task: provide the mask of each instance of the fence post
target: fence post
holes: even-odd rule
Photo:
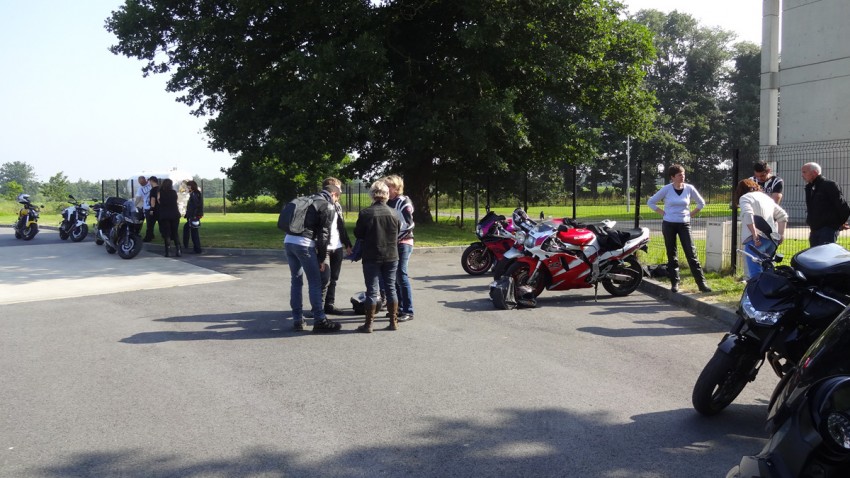
[[[438,179],[436,176],[434,181],[435,185],[435,224],[438,223],[439,207],[438,203],[439,201],[439,190]]]
[[[635,207],[634,226],[637,230],[640,226],[640,210],[642,201],[641,198],[642,174],[642,158],[638,158],[637,163],[637,179]]]
[[[739,149],[733,149],[733,163],[732,174],[733,178],[731,207],[732,211],[731,252],[731,269],[734,277],[737,273],[737,247],[736,247],[738,239],[738,205],[733,195],[737,185],[737,179],[739,175]]]
[[[461,224],[461,228],[463,228],[464,214],[464,180],[462,176],[460,179],[460,212]]]
[[[222,177],[222,183],[223,199],[222,197],[223,204],[222,209],[223,215],[226,215],[226,179]]]
[[[577,213],[577,167],[575,164],[573,167],[573,182],[572,180],[573,194],[572,215],[572,219],[575,220]]]

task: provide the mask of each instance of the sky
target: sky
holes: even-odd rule
[[[203,130],[206,119],[191,116],[189,106],[175,101],[177,95],[165,91],[166,76],[154,75],[144,78],[141,73],[142,61],[112,54],[108,50],[116,39],[103,28],[106,18],[124,2],[117,0],[0,0],[0,65],[4,66],[0,79],[0,164],[21,161],[33,166],[38,180],[43,182],[60,172],[72,181],[129,178],[144,172],[164,172],[174,168],[206,178],[224,177],[221,168],[233,166],[230,154],[209,150]],[[651,8],[667,12],[675,9],[693,15],[703,26],[718,27],[738,33],[738,38],[760,44],[761,0],[714,0],[710,2],[673,0],[622,0],[631,12]]]

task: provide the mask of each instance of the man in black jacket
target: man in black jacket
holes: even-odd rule
[[[300,234],[287,234],[283,242],[291,275],[290,302],[294,322],[293,326],[296,331],[304,331],[302,287],[305,274],[308,284],[308,294],[313,316],[313,332],[335,332],[341,330],[341,325],[328,319],[323,309],[322,292],[322,273],[327,266],[326,259],[331,232],[334,216],[334,204],[340,196],[340,188],[334,185],[329,185],[313,196],[313,202],[307,209],[304,219],[304,232]]]
[[[810,229],[809,241],[811,247],[837,242],[839,230],[847,228],[847,220],[850,215],[850,208],[844,198],[841,190],[835,182],[825,179],[821,174],[823,169],[817,163],[812,162],[802,165],[801,174],[806,184],[805,189],[807,214],[806,221]]]

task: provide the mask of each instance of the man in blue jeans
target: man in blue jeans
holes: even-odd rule
[[[313,196],[313,203],[308,207],[304,221],[304,232],[300,234],[287,234],[283,242],[291,275],[290,306],[292,310],[294,331],[305,331],[302,303],[303,277],[307,277],[308,293],[313,319],[313,333],[341,331],[341,325],[328,319],[324,312],[322,296],[322,271],[328,266],[326,262],[327,250],[334,218],[334,204],[340,197],[340,188],[331,184]]]

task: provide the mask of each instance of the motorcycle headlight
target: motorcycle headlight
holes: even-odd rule
[[[525,238],[523,243],[525,248],[533,248],[535,245],[535,240],[534,236],[528,234]]]
[[[518,231],[515,237],[515,241],[520,244],[524,244],[527,235],[526,233],[522,231]]]
[[[782,312],[766,312],[757,310],[752,303],[746,292],[742,295],[741,304],[741,309],[745,317],[753,320],[757,323],[763,325],[775,325],[782,316]]]
[[[837,445],[846,450],[850,451],[850,418],[845,413],[839,412],[831,412],[827,418],[827,431],[829,436]]]

